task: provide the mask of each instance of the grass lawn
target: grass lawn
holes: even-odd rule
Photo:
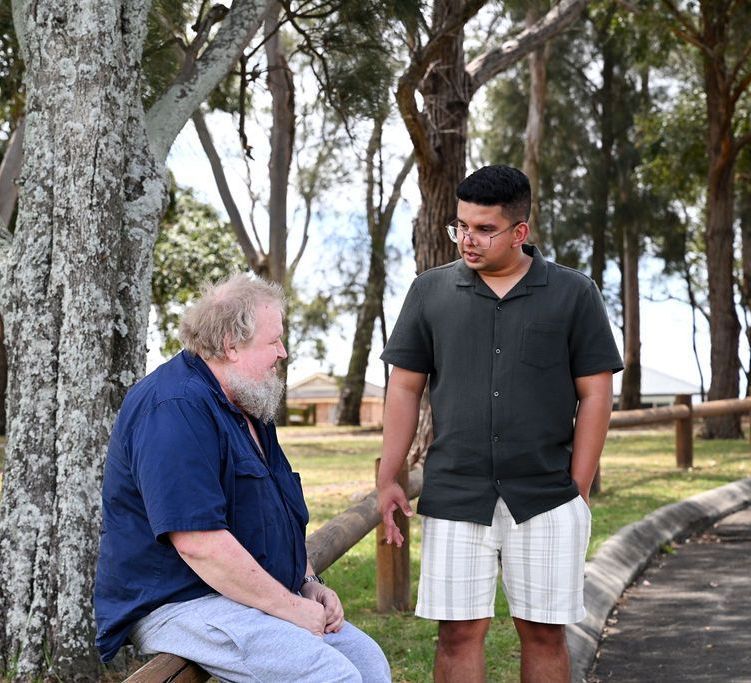
[[[695,441],[694,468],[684,472],[675,468],[674,435],[673,429],[637,431],[615,431],[609,436],[601,464],[602,491],[593,501],[593,530],[590,555],[610,536],[623,526],[664,505],[741,478],[751,476],[751,448],[747,441]],[[381,644],[392,666],[395,682],[430,682],[436,635],[435,623],[416,618],[409,613],[384,615],[375,613],[375,534],[371,533],[324,574],[327,582],[336,589],[343,601],[348,619],[368,632]],[[311,516],[311,530],[317,528],[328,518],[352,504],[362,493],[373,487],[374,461],[380,446],[380,434],[331,432],[321,436],[317,429],[280,428],[280,439],[294,467],[301,475]],[[490,631],[487,648],[488,680],[494,682],[518,681],[519,654],[516,637],[503,594],[499,589],[496,604],[496,617]],[[412,597],[414,602],[419,571],[420,522],[413,519],[411,526]]]
[[[674,435],[672,429],[643,431],[615,431],[609,436],[601,464],[602,493],[593,499],[593,530],[590,555],[610,536],[623,526],[641,518],[658,507],[751,475],[751,449],[747,441],[695,441],[694,468],[684,472],[675,468]],[[346,509],[374,486],[374,461],[380,450],[380,434],[372,431],[335,428],[279,428],[280,440],[293,466],[301,475],[311,518],[309,530],[314,531],[334,515]],[[375,533],[372,532],[325,573],[326,580],[339,594],[344,604],[348,619],[365,630],[381,644],[391,664],[395,682],[430,682],[436,635],[436,624],[402,613],[383,615],[375,613]],[[488,680],[494,683],[517,681],[519,654],[516,637],[503,595],[499,589],[496,604],[496,615],[487,642]],[[419,568],[420,523],[414,518],[411,524],[412,598],[414,602]],[[4,439],[0,436],[0,469],[3,463]],[[106,680],[121,680],[115,671]]]

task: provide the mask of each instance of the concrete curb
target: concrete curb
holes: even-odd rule
[[[624,527],[606,541],[591,560],[586,563],[585,572],[584,599],[587,615],[584,621],[565,627],[571,658],[571,682],[578,683],[585,681],[595,657],[601,634],[607,618],[619,597],[642,571],[661,546],[674,540],[686,538],[701,529],[709,526],[718,520],[751,504],[751,478],[746,478],[660,508],[638,521]]]

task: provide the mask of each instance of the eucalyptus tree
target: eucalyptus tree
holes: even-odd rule
[[[355,331],[347,373],[342,384],[338,409],[338,424],[343,425],[360,425],[360,411],[373,335],[376,320],[380,318],[384,326],[383,301],[386,287],[387,239],[401,192],[402,186],[413,166],[414,159],[411,153],[404,159],[389,192],[386,188],[385,173],[382,152],[382,141],[386,110],[375,116],[364,162],[365,172],[365,208],[369,249],[367,277],[362,298],[358,304]]]
[[[190,68],[182,71],[144,107],[142,68],[150,3],[142,0],[106,0],[96,3],[14,0],[14,25],[25,67],[26,125],[16,232],[0,231],[0,301],[10,353],[8,387],[8,437],[0,519],[0,654],[5,675],[14,681],[44,678],[92,680],[97,677],[91,597],[100,512],[99,486],[109,429],[124,394],[144,370],[153,244],[166,203],[165,159],[174,139],[192,113],[226,75],[261,24],[267,4],[250,0],[235,0]]]
[[[430,18],[419,12],[415,18],[403,23],[409,54],[409,63],[400,78],[397,90],[397,103],[414,148],[419,187],[422,201],[414,226],[415,253],[418,272],[444,263],[453,258],[454,252],[441,227],[453,219],[455,211],[455,188],[465,175],[466,165],[467,125],[471,98],[495,76],[571,25],[586,5],[587,0],[562,0],[534,24],[475,57],[468,63],[464,47],[464,27],[487,4],[486,0],[434,0],[430,7]],[[418,92],[421,97],[422,107],[417,102]]]
[[[670,0],[660,0],[647,4],[656,20],[675,35],[684,45],[683,54],[688,56],[702,81],[704,102],[706,110],[705,148],[707,160],[705,241],[707,261],[710,319],[711,363],[712,375],[708,395],[709,399],[736,398],[739,393],[739,362],[738,351],[740,325],[735,304],[734,246],[734,211],[736,195],[735,168],[740,153],[751,144],[751,135],[746,120],[751,84],[751,4],[729,0],[705,0],[680,6]],[[718,416],[705,419],[704,434],[707,438],[735,438],[741,435],[739,416]]]

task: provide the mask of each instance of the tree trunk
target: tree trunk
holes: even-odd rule
[[[745,310],[746,324],[745,334],[751,350],[751,186],[750,188],[751,178],[746,177],[743,182],[739,183],[740,187],[738,202],[738,214],[740,219],[742,254],[742,275],[741,286],[742,304]],[[748,360],[749,364],[746,374],[746,395],[751,397],[751,355]]]
[[[540,158],[544,129],[544,117],[546,94],[547,65],[550,49],[550,43],[546,43],[543,47],[529,53],[527,57],[530,77],[528,114],[525,135],[523,170],[528,177],[530,182],[532,199],[529,223],[533,238],[530,241],[536,244],[542,250],[549,239],[540,223]],[[527,13],[526,22],[527,27],[532,26],[539,16],[539,11],[530,8]]]
[[[737,398],[739,394],[739,365],[738,350],[740,327],[734,300],[733,206],[734,198],[734,141],[733,126],[734,106],[729,93],[730,82],[725,65],[726,19],[715,2],[702,2],[702,8],[705,43],[712,47],[711,58],[704,53],[704,78],[708,126],[707,149],[708,165],[706,225],[706,245],[710,312],[711,380],[708,395],[709,400]],[[739,415],[711,417],[705,420],[703,434],[705,438],[737,438],[741,436]]]
[[[620,410],[640,409],[641,405],[640,327],[639,290],[638,267],[640,251],[638,221],[632,220],[623,227],[624,252],[623,267],[623,308],[624,330],[624,367],[620,400]]]
[[[268,17],[265,25],[266,39],[265,47],[268,67],[267,82],[272,98],[272,126],[270,138],[269,176],[270,180],[269,211],[269,241],[268,262],[270,279],[280,284],[288,291],[291,284],[287,280],[287,203],[289,178],[295,130],[294,121],[295,106],[293,78],[281,46],[278,18],[280,7]],[[278,376],[284,382],[285,396],[281,403],[277,421],[281,424],[287,423],[286,391],[288,364],[287,358],[278,364]],[[288,333],[285,328],[284,343],[288,342]]]
[[[606,259],[606,237],[609,217],[610,186],[613,175],[613,165],[612,154],[614,142],[613,119],[613,108],[612,104],[613,94],[614,57],[608,29],[598,29],[597,34],[602,54],[602,86],[598,94],[599,108],[600,149],[596,165],[592,172],[594,176],[591,223],[592,249],[591,276],[600,289],[603,290],[603,281]],[[609,25],[609,17],[605,25]]]
[[[364,301],[359,308],[351,355],[347,373],[341,392],[338,413],[338,425],[360,425],[360,410],[362,399],[375,322],[379,314],[384,296],[386,276],[385,267],[385,243],[382,239],[378,245],[374,242],[371,246],[370,263]]]
[[[125,392],[145,366],[145,344],[152,245],[166,195],[164,179],[157,174],[146,140],[138,73],[143,37],[147,7],[119,8],[115,2],[64,6],[47,0],[28,5],[16,20],[26,66],[27,120],[24,147],[24,190],[20,196],[18,218],[2,295],[9,357],[8,396],[9,413],[0,548],[0,642],[4,667],[16,681],[51,676],[64,680],[96,680],[98,668],[90,603],[98,541],[101,473],[110,425]]]
[[[420,84],[419,90],[423,99],[423,115],[432,154],[428,157],[415,150],[421,203],[413,228],[413,242],[418,273],[430,268],[444,264],[457,258],[456,246],[450,241],[444,227],[456,217],[456,187],[466,174],[466,149],[470,94],[469,78],[465,70],[463,42],[463,27],[459,27],[445,35],[438,46],[435,57]],[[433,26],[437,29],[448,14],[458,14],[462,4],[461,0],[436,0],[433,9]]]
[[[7,379],[8,368],[7,363],[7,355],[5,345],[4,325],[2,316],[0,316],[0,435],[6,435],[6,401]]]
[[[383,318],[383,300],[386,282],[386,242],[395,209],[400,197],[402,185],[412,168],[414,158],[411,154],[404,162],[395,180],[387,204],[383,208],[383,165],[381,161],[383,117],[376,117],[365,156],[366,195],[366,211],[370,252],[369,272],[363,301],[359,306],[354,340],[347,374],[342,387],[338,409],[338,425],[359,425],[361,404],[376,317]],[[376,202],[376,184],[379,190]],[[386,384],[389,379],[386,372]]]

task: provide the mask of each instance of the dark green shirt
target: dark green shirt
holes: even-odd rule
[[[434,435],[425,460],[423,489],[417,511],[428,516],[490,525],[499,494],[518,523],[565,503],[579,494],[570,474],[574,417],[578,402],[573,378],[623,369],[599,289],[588,276],[544,259],[536,248],[524,244],[524,251],[534,259],[526,275],[501,299],[461,260],[424,272],[414,280],[381,358],[397,367],[428,374]]]

